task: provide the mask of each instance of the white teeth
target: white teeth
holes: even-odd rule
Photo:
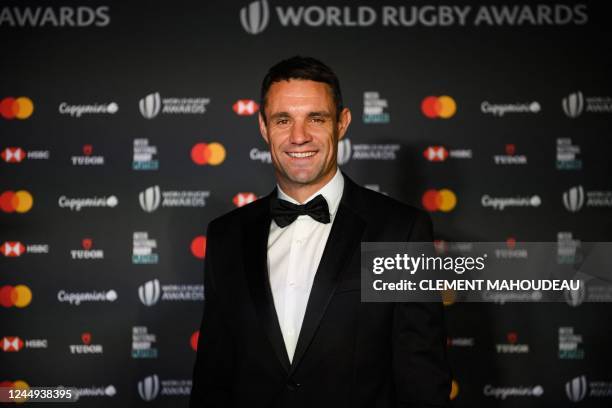
[[[314,152],[288,152],[288,153],[291,157],[298,158],[303,158],[312,156],[316,153]]]

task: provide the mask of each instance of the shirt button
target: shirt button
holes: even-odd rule
[[[295,240],[296,244],[300,245],[304,242],[300,239],[296,240],[296,242]]]
[[[291,288],[295,287],[295,282],[291,281],[289,283],[289,287],[293,287]]]

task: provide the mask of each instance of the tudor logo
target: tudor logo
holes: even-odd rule
[[[247,33],[254,35],[258,34],[264,31],[268,24],[269,20],[269,9],[267,0],[258,0],[252,2],[247,6],[241,8],[240,13],[240,19],[242,26]]]
[[[23,254],[26,250],[25,246],[19,242],[5,242],[0,248],[0,252],[7,257],[17,257]]]
[[[85,156],[89,156],[92,155],[93,151],[93,146],[90,144],[85,144],[82,149],[83,153]]]
[[[92,248],[93,242],[91,238],[84,238],[82,241],[82,246],[84,250],[89,250]]]
[[[157,375],[149,376],[138,382],[138,392],[141,398],[145,401],[150,401],[154,400],[157,396],[160,390],[160,383],[159,379]]]
[[[87,332],[83,332],[81,336],[81,341],[82,339],[83,344],[88,345],[91,343],[92,336],[91,333]]]

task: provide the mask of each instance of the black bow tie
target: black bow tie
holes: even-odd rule
[[[279,227],[283,228],[289,225],[300,215],[307,215],[319,222],[326,224],[330,222],[330,216],[327,202],[322,195],[317,195],[314,199],[303,205],[294,204],[288,201],[273,197],[270,203],[271,216]]]

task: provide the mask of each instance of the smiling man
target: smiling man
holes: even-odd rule
[[[274,65],[263,80],[259,121],[260,131],[270,150],[278,185],[271,194],[210,222],[208,229],[208,244],[205,268],[205,304],[194,374],[191,407],[351,407],[447,407],[450,381],[446,358],[441,303],[360,303],[360,242],[432,241],[431,220],[424,212],[357,185],[337,168],[337,144],[346,133],[351,120],[349,108],[344,108],[338,79],[330,68],[313,58],[294,57]]]

